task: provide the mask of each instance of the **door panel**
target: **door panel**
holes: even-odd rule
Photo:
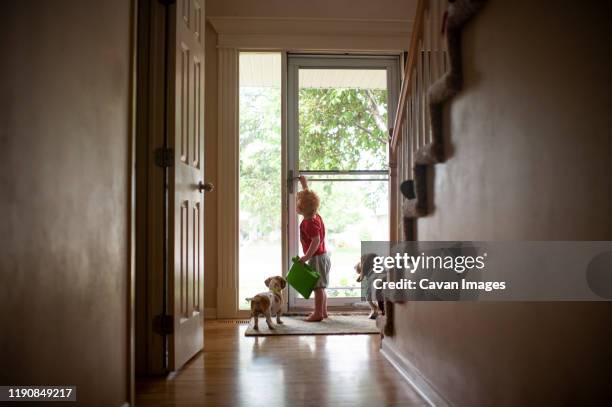
[[[197,0],[181,0],[171,10],[171,18],[174,23],[170,27],[173,58],[169,58],[169,139],[168,144],[174,148],[174,164],[169,173],[169,271],[169,300],[174,318],[173,334],[169,338],[169,370],[176,370],[203,348],[203,311],[202,307],[203,285],[203,195],[198,189],[198,182],[203,180],[203,167],[201,161],[203,156],[204,80],[203,74],[204,48],[201,36],[203,14],[202,3]]]

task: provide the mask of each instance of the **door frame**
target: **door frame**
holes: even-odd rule
[[[136,246],[138,237],[137,228],[137,211],[136,207],[137,195],[137,152],[138,130],[137,124],[139,119],[138,112],[138,81],[140,77],[138,62],[139,50],[139,14],[140,0],[130,0],[130,53],[129,60],[130,66],[129,71],[130,75],[129,84],[129,104],[128,118],[129,122],[128,159],[128,193],[129,199],[127,203],[128,221],[127,229],[128,255],[127,316],[127,356],[126,364],[127,378],[126,388],[127,392],[125,405],[135,405],[136,359],[136,287],[137,259]]]
[[[317,64],[317,60],[324,59],[333,67],[347,66],[347,62],[358,60],[362,67],[387,68],[388,106],[388,125],[392,125],[395,115],[395,105],[399,90],[400,72],[399,66],[401,54],[345,52],[341,54],[330,52],[326,53],[302,51],[291,53],[285,50],[264,47],[250,48],[219,47],[219,71],[227,72],[227,76],[219,74],[219,121],[220,125],[218,145],[218,196],[232,204],[224,205],[219,208],[218,216],[219,222],[238,218],[238,193],[237,188],[238,178],[237,167],[239,158],[233,151],[237,149],[239,120],[238,103],[238,81],[239,69],[238,62],[240,52],[281,52],[281,175],[285,179],[291,165],[290,156],[293,147],[289,133],[296,130],[291,128],[289,117],[292,100],[289,96],[289,60],[295,58],[303,58],[313,64]],[[238,258],[239,254],[237,229],[237,225],[226,230],[220,230],[218,240],[225,247],[219,247],[218,259],[217,318],[249,318],[250,310],[240,310],[238,306],[239,276]],[[282,254],[283,276],[287,273],[291,264],[291,247],[296,247],[297,242],[290,237],[297,234],[297,228],[289,220],[290,211],[295,211],[294,195],[290,194],[290,182],[282,182],[281,190],[282,208]],[[290,298],[293,290],[287,289],[283,311],[289,311]],[[338,309],[351,309],[341,302],[332,298],[330,303]],[[308,303],[292,306],[290,311],[299,311],[312,306]]]
[[[217,230],[217,297],[215,315],[217,319],[249,317],[249,311],[238,309],[238,228],[236,223],[238,216],[238,159],[234,148],[238,139],[238,102],[238,71],[236,61],[238,51],[263,51],[282,52],[284,59],[287,52],[322,54],[326,53],[341,54],[400,57],[407,50],[410,43],[411,22],[400,20],[355,20],[316,18],[294,18],[288,26],[286,18],[230,17],[211,17],[207,18],[217,34],[217,67],[218,73],[217,118],[218,125],[217,136],[217,200],[225,203],[218,208],[217,222],[228,226]],[[282,126],[286,126],[286,103],[285,80],[282,85]],[[282,190],[283,205],[287,205],[287,185],[283,181]],[[282,127],[282,137],[286,137],[286,128]],[[284,254],[284,264],[288,264],[289,258]],[[283,219],[284,229],[288,223]],[[286,68],[281,73],[286,76]],[[283,175],[287,168],[282,167]]]
[[[285,202],[286,230],[283,234],[287,239],[285,261],[285,270],[289,270],[291,258],[299,253],[299,229],[295,210],[295,197],[294,193],[298,190],[296,177],[299,176],[298,119],[298,91],[299,71],[301,67],[310,68],[385,69],[387,73],[387,88],[388,92],[387,105],[388,116],[387,125],[389,129],[394,124],[400,79],[400,56],[396,55],[351,54],[313,53],[292,53],[287,55],[285,68],[286,76],[285,96],[286,104],[286,113],[283,118],[286,123],[286,131],[282,140],[286,145],[283,161],[283,169],[287,182],[283,186],[286,190],[285,194],[286,198]],[[297,298],[295,290],[289,289],[287,306],[290,311],[312,308],[313,299],[308,300]],[[328,298],[328,304],[337,309],[350,309],[353,303],[360,301],[359,297]],[[387,182],[390,190],[391,186],[390,173]]]
[[[135,260],[134,286],[135,322],[134,342],[135,374],[139,376],[164,374],[168,372],[165,360],[167,342],[166,337],[154,332],[152,321],[156,315],[166,314],[166,295],[164,288],[167,267],[166,226],[166,204],[164,186],[166,182],[166,169],[155,165],[155,150],[165,146],[166,123],[166,78],[167,6],[158,1],[146,0],[139,0],[136,15],[138,25],[136,43],[137,60],[135,109],[136,117],[134,196],[135,238],[134,246]]]

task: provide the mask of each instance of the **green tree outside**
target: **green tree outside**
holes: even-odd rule
[[[387,131],[386,90],[364,89],[337,89],[303,88],[299,92],[299,165],[301,170],[359,170],[387,169]],[[240,212],[247,223],[241,225],[241,235],[245,240],[267,236],[272,239],[280,239],[281,184],[281,156],[280,89],[242,87],[240,92]],[[322,203],[321,213],[323,217],[334,220],[327,225],[330,233],[340,233],[359,216],[363,208],[355,203],[355,192],[346,183],[320,182],[311,184],[312,188],[320,195]],[[367,183],[360,192],[359,201],[374,213],[380,205],[380,196],[385,193],[387,185],[383,182]]]

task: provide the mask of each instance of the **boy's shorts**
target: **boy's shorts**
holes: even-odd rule
[[[307,263],[317,271],[321,275],[315,287],[316,288],[326,288],[328,284],[329,277],[329,273],[331,266],[330,258],[327,252],[319,255],[312,257]]]

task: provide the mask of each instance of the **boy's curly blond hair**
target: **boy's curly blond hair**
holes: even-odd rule
[[[297,193],[297,205],[300,209],[303,216],[312,216],[319,210],[320,200],[317,194],[313,191],[309,189],[305,189]]]

